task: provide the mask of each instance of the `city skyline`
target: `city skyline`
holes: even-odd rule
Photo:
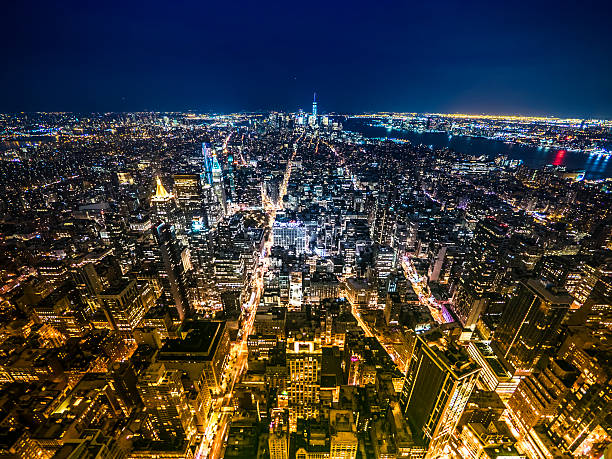
[[[51,3],[35,0],[4,5],[0,81],[0,459],[612,459],[612,117],[611,2],[594,0],[581,4],[549,0],[401,2],[279,2],[116,1]]]

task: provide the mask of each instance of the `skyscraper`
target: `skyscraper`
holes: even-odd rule
[[[442,454],[461,416],[476,382],[481,369],[468,355],[465,351],[451,344],[443,343],[439,333],[435,332],[429,335],[418,336],[406,376],[400,400],[405,416],[415,438],[420,440],[423,446],[427,448],[427,458],[438,457]],[[441,339],[434,340],[437,336]]]
[[[209,185],[213,185],[213,177],[212,173],[213,165],[213,156],[210,145],[209,143],[202,143],[202,153],[204,161],[204,170],[203,174],[204,178],[204,182]]]
[[[190,304],[188,296],[188,254],[181,246],[176,236],[174,226],[164,223],[160,223],[154,229],[154,233],[158,248],[157,255],[158,273],[163,289],[163,293],[168,305],[174,304],[182,321],[190,312]]]
[[[497,354],[518,373],[529,374],[542,356],[555,344],[561,323],[565,316],[573,300],[565,290],[552,286],[547,286],[534,278],[521,282],[517,294],[508,301],[493,339],[492,344]]]
[[[176,196],[176,200],[182,214],[182,220],[186,223],[187,228],[192,225],[192,219],[203,216],[202,207],[202,201],[203,193],[200,180],[198,174],[174,174],[174,191]]]
[[[110,325],[116,330],[123,332],[132,332],[140,323],[149,309],[154,303],[154,295],[148,283],[141,286],[137,285],[135,280],[121,279],[99,294],[98,298],[106,315]]]
[[[290,413],[290,430],[295,431],[298,418],[307,419],[318,415],[320,407],[321,369],[321,348],[313,341],[309,340],[289,342],[287,346],[287,364],[289,371],[288,397]]]
[[[313,96],[312,112],[313,118],[314,116],[316,120],[317,114],[317,106],[316,95],[316,91]]]
[[[158,175],[156,178],[156,189],[155,193],[151,198],[151,207],[157,218],[165,222],[175,224],[177,221],[176,203],[173,195],[167,192]]]
[[[478,222],[465,266],[452,302],[452,308],[464,327],[473,329],[485,307],[487,294],[496,291],[504,272],[503,262],[507,244],[508,226],[499,222],[494,217],[488,217]]]
[[[182,372],[178,370],[168,370],[163,363],[154,363],[145,371],[138,384],[138,391],[145,406],[154,431],[152,437],[163,440],[189,439],[194,435],[195,431],[187,392],[184,389],[181,379]]]

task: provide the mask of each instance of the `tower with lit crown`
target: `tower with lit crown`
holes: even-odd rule
[[[174,224],[178,223],[176,204],[173,194],[167,192],[158,175],[156,178],[156,189],[155,193],[151,198],[151,207],[157,218],[165,222],[168,222]]]
[[[315,118],[316,120],[317,114],[317,106],[316,95],[316,91],[313,96],[312,114]]]

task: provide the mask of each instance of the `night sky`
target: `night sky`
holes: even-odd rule
[[[23,1],[4,2],[0,18],[0,37],[2,41],[0,111],[95,111],[182,110],[215,111],[310,109],[313,91],[318,92],[320,112],[398,111],[530,114],[612,118],[612,1],[436,1],[406,2],[377,0],[368,2],[312,1],[261,2],[257,1],[116,1],[77,2]]]

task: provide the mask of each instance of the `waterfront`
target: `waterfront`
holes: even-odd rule
[[[382,138],[386,137],[407,140],[416,145],[426,145],[436,149],[448,148],[460,153],[479,156],[483,154],[492,157],[500,155],[505,155],[513,159],[521,159],[525,165],[534,168],[550,165],[564,166],[568,169],[584,169],[586,173],[586,179],[594,180],[612,177],[612,160],[609,156],[593,155],[556,149],[540,148],[508,143],[481,137],[453,136],[443,132],[421,132],[390,129],[368,125],[366,120],[348,119],[343,123],[345,130],[358,132],[367,137]]]

